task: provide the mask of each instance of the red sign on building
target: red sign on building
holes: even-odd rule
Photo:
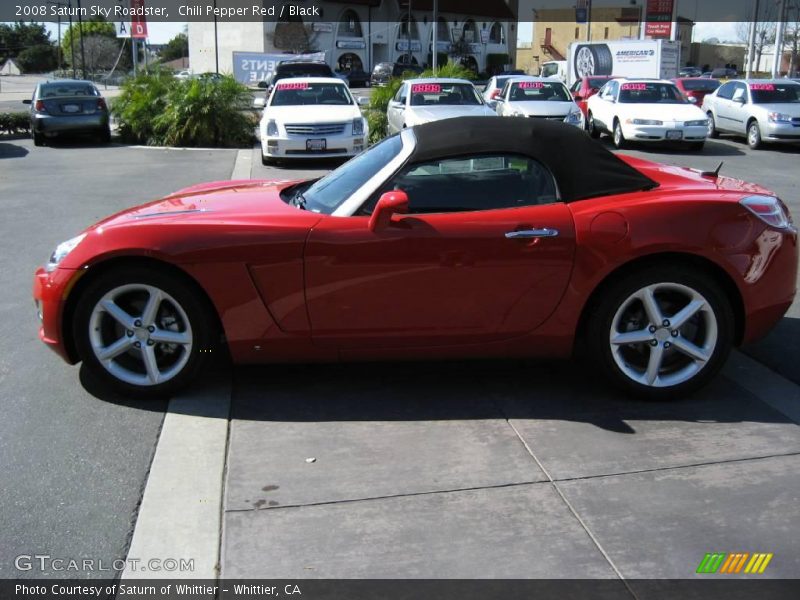
[[[672,31],[674,0],[648,0],[646,10],[646,18],[645,35],[654,38],[670,38]]]
[[[145,0],[130,0],[130,4],[133,14],[131,17],[131,38],[144,39],[148,38],[147,22],[144,13]]]

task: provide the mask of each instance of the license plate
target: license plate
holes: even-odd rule
[[[63,112],[68,113],[76,113],[80,111],[80,106],[76,104],[66,104],[68,105],[63,105],[62,108]]]
[[[683,135],[683,132],[679,130],[668,130],[666,133],[666,139],[673,140],[675,140],[682,139]]]
[[[306,142],[306,147],[308,151],[322,151],[326,150],[327,144],[327,139],[308,139]]]

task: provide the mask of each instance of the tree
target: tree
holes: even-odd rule
[[[762,55],[766,47],[775,43],[776,27],[775,19],[777,10],[773,2],[766,0],[761,0],[759,7],[758,21],[756,24],[756,31],[754,47],[754,56],[750,58],[753,71],[758,71],[760,67]],[[739,42],[749,43],[751,22],[739,22],[736,29]]]
[[[276,23],[274,33],[266,34],[270,38],[274,47],[288,52],[301,54],[306,53],[312,53],[317,51],[317,43],[318,33],[314,31],[312,27],[297,21],[280,21]]]
[[[12,23],[0,23],[0,63],[9,58],[17,58],[24,50],[38,46],[52,46],[53,42],[49,39],[49,34],[43,24],[33,22],[29,23],[20,22]]]
[[[94,78],[95,73],[99,70],[110,70],[115,64],[119,51],[119,46],[115,40],[104,36],[94,35],[90,37],[85,37],[84,44],[84,50],[86,61],[86,70],[90,78]]]
[[[788,72],[790,77],[796,74],[800,68],[800,2],[788,7],[787,16],[787,20],[784,37],[784,41],[790,53],[790,58]]]
[[[74,21],[72,26],[68,28],[62,37],[62,50],[65,62],[71,66],[75,66],[82,70],[81,59],[80,35],[81,25]],[[107,22],[95,20],[83,21],[82,28],[84,39],[84,52],[86,49],[86,40],[91,37],[100,37],[109,38],[116,47],[113,58],[115,59],[119,51],[120,43],[116,36],[116,31],[113,24]],[[87,70],[89,69],[89,57],[86,56]],[[74,49],[76,56],[72,57],[73,44],[74,40]],[[111,48],[107,44],[106,49]]]
[[[179,33],[167,43],[165,47],[160,53],[160,57],[163,62],[167,62],[188,56],[189,49],[188,40],[188,36],[184,33]]]
[[[23,72],[28,73],[42,73],[52,71],[57,65],[57,55],[56,46],[40,44],[29,47],[20,52],[16,59],[18,65]]]

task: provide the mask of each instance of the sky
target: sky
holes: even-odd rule
[[[165,44],[177,34],[182,32],[187,23],[183,22],[148,22],[149,43],[154,44]],[[57,23],[45,23],[52,40],[58,40]],[[62,36],[66,30],[67,25],[62,22]]]

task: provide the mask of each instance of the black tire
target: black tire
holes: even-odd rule
[[[587,342],[593,364],[598,365],[608,379],[619,388],[644,399],[655,400],[673,400],[689,394],[706,385],[716,374],[723,365],[729,354],[732,346],[735,320],[729,300],[722,288],[707,273],[680,265],[654,265],[632,273],[615,281],[602,291],[595,305],[590,308],[586,330]],[[644,384],[631,378],[618,364],[611,349],[610,336],[613,330],[615,315],[631,296],[647,286],[660,284],[685,286],[702,295],[716,321],[716,342],[710,352],[710,356],[690,378],[677,384],[660,387]],[[684,354],[673,348],[672,360],[687,360]],[[637,350],[636,345],[632,344],[626,347],[632,352]],[[638,349],[642,354],[647,347],[643,342]],[[645,324],[637,323],[632,329],[645,328]],[[663,315],[669,318],[676,316],[665,311]],[[679,338],[670,336],[665,343]]]
[[[32,133],[32,137],[34,145],[35,146],[39,147],[44,146],[45,142],[45,139],[43,134],[33,131]]]
[[[614,145],[617,149],[623,149],[626,145],[626,141],[623,133],[621,127],[620,121],[615,119],[613,127],[612,137]]]
[[[217,320],[206,300],[191,282],[170,272],[148,267],[130,267],[105,273],[90,283],[82,293],[76,306],[73,333],[79,355],[89,374],[108,388],[126,397],[143,398],[160,398],[171,395],[189,384],[204,368],[213,357],[220,335]],[[94,308],[104,295],[117,288],[132,284],[152,286],[171,296],[184,312],[191,328],[191,350],[178,349],[186,353],[185,364],[163,383],[144,385],[133,384],[115,376],[103,366],[94,351],[90,337],[90,330]],[[119,356],[133,364],[145,353],[132,348]],[[161,359],[169,359],[162,344],[153,343],[155,353],[161,352]],[[133,340],[138,340],[138,332],[133,336],[128,335]],[[166,329],[162,318],[160,326]],[[118,332],[113,337],[121,336]]]
[[[574,71],[579,78],[593,76],[610,76],[613,72],[613,58],[609,47],[605,44],[584,44],[578,46],[575,52],[573,61]]]
[[[596,125],[593,115],[590,111],[588,117],[588,122],[587,126],[588,132],[591,138],[595,139],[599,139],[601,135],[601,131],[599,129]]]
[[[707,117],[709,121],[708,130],[708,137],[714,139],[719,138],[720,134],[716,127],[715,121],[712,111],[707,112]]]
[[[747,132],[747,142],[749,147],[754,150],[760,149],[763,145],[763,141],[761,135],[760,128],[756,120],[752,120],[748,125]]]
[[[109,128],[105,128],[99,132],[98,136],[98,140],[100,143],[107,144],[111,142],[111,132]]]
[[[274,164],[274,160],[270,158],[263,155],[263,152],[261,155],[261,159],[262,165],[267,166],[271,166]]]

